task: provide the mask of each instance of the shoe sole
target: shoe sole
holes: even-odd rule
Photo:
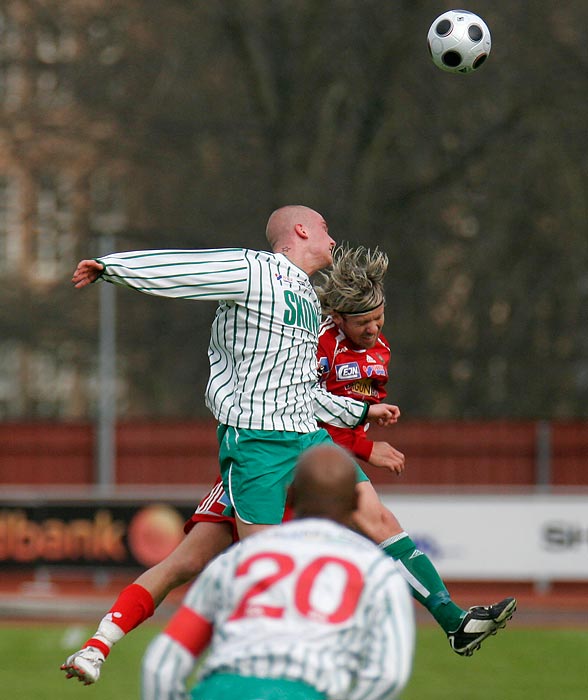
[[[499,629],[504,628],[513,615],[516,610],[517,602],[515,598],[507,605],[499,616],[494,620],[495,626],[492,630],[488,630],[475,640],[471,642],[462,649],[458,651],[454,649],[454,651],[460,655],[468,657],[472,656],[474,652],[480,649],[482,642],[490,636],[496,635]]]
[[[66,678],[76,678],[85,685],[90,685],[95,683],[99,678],[91,678],[88,673],[87,669],[82,668],[82,667],[75,664],[64,665],[65,664],[60,667],[60,669],[66,672]]]

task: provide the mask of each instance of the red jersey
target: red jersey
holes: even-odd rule
[[[368,350],[353,348],[347,338],[329,316],[322,324],[319,333],[319,341],[317,353],[320,381],[323,388],[336,395],[345,396],[371,404],[381,403],[386,396],[386,386],[388,379],[388,366],[390,359],[390,347],[384,336],[380,334],[375,347]],[[338,428],[327,424],[321,424],[330,434],[334,441],[350,450],[358,457],[367,461],[373,448],[373,442],[366,437],[367,425],[360,425],[353,429]]]

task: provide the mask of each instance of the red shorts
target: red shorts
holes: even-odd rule
[[[225,507],[232,505],[224,490],[220,475],[211,489],[206,496],[203,497],[192,516],[185,522],[184,527],[185,534],[189,533],[196,523],[201,522],[226,523],[230,525],[234,543],[239,540],[235,518],[223,514]],[[283,521],[291,520],[293,516],[291,508],[286,504]]]

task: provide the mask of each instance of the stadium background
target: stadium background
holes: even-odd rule
[[[74,597],[83,589],[83,609],[96,610],[89,597],[92,593],[103,604],[122,582],[164,557],[181,538],[183,522],[217,477],[215,424],[211,420],[186,422],[122,422],[115,428],[114,482],[102,482],[97,464],[97,430],[91,424],[9,423],[0,426],[0,459],[3,490],[0,500],[0,560],[4,574],[0,592],[0,611],[7,615],[38,613],[54,618],[59,597],[64,616],[80,613],[80,600]],[[588,426],[585,422],[507,421],[409,421],[390,428],[371,428],[374,438],[390,440],[407,455],[407,471],[400,477],[366,466],[377,488],[418,542],[436,562],[444,577],[471,599],[483,593],[496,597],[508,589],[525,597],[527,614],[547,609],[588,623],[588,570],[585,559],[588,546],[588,472],[584,469],[588,455]],[[455,514],[469,504],[474,510],[461,523]]]

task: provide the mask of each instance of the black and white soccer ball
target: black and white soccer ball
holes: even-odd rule
[[[464,10],[450,10],[437,17],[432,24],[427,35],[427,41],[431,57],[435,65],[445,71],[456,73],[471,73],[480,68],[486,60],[491,50],[491,35],[488,27],[484,21],[474,13]]]

